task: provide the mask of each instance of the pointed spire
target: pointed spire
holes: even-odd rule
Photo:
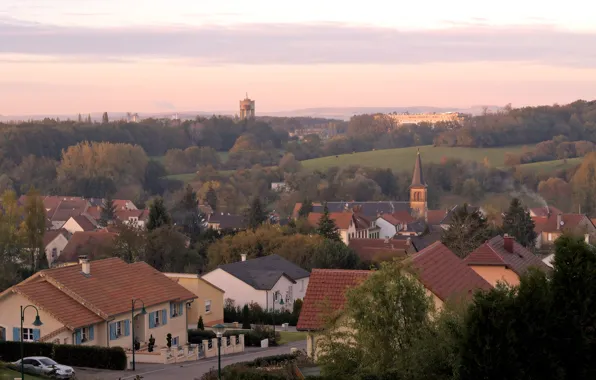
[[[426,183],[424,181],[422,170],[422,166],[420,152],[418,148],[417,153],[417,155],[415,163],[411,185],[410,187],[426,187]]]

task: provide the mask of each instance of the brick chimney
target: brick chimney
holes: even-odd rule
[[[510,236],[507,234],[505,234],[503,238],[504,238],[504,248],[507,252],[512,253],[513,253],[514,249],[514,241],[515,241],[514,237]]]
[[[563,214],[559,213],[557,215],[557,230],[560,230],[561,229],[562,221],[562,215]]]
[[[81,272],[86,275],[90,275],[90,263],[86,255],[82,255],[80,256],[79,257],[79,263],[81,266]]]

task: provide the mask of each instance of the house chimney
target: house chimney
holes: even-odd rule
[[[505,234],[503,238],[504,240],[504,248],[507,252],[512,253],[513,253],[514,249],[514,237],[510,236],[507,234]]]
[[[557,215],[557,230],[560,230],[561,229],[562,221],[562,215],[563,214],[559,213]]]
[[[82,255],[80,256],[79,257],[79,264],[81,264],[81,272],[86,275],[90,275],[90,263],[86,255]]]
[[[247,254],[241,254],[241,261],[246,261],[247,257]]]

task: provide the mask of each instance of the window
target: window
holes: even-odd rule
[[[205,313],[210,313],[211,311],[211,300],[206,300],[205,303]]]
[[[110,340],[114,340],[120,338],[124,336],[129,336],[130,332],[130,320],[120,320],[122,321],[117,321],[109,324],[109,332]],[[89,326],[87,329],[88,339],[93,341],[93,326]],[[77,344],[79,343],[74,343]]]
[[[178,337],[173,337],[172,340],[172,346],[177,347],[179,346],[179,337],[177,336]]]
[[[84,327],[85,328],[81,328],[81,340],[82,342],[86,342],[89,338],[89,333],[88,328]]]
[[[301,280],[301,291],[304,291],[304,280]]]
[[[57,248],[53,247],[55,248],[52,248],[52,252],[51,255],[52,259],[56,259],[57,257]]]
[[[184,306],[184,302],[179,302],[181,303],[170,303],[170,315],[172,318],[181,316],[185,315],[183,314]]]
[[[552,234],[550,233],[548,233],[548,241],[552,241]]]
[[[115,323],[115,328],[116,336],[118,337],[123,335],[122,322],[123,321],[119,321]]]
[[[161,321],[160,322],[160,317],[161,317],[159,312],[156,312],[152,314],[153,318],[153,326],[159,326]]]
[[[33,333],[33,329],[28,328],[24,328],[23,331],[23,341],[32,342],[34,341]]]

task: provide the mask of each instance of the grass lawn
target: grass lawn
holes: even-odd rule
[[[335,156],[325,157],[302,161],[302,167],[314,170],[324,170],[334,166],[345,167],[352,165],[359,165],[365,167],[387,168],[397,171],[411,171],[414,165],[417,149],[420,149],[423,163],[440,163],[443,158],[457,158],[466,161],[472,161],[483,162],[485,156],[489,161],[490,165],[494,167],[499,167],[504,165],[504,157],[506,152],[519,153],[525,151],[528,147],[520,146],[514,146],[494,148],[439,147],[430,146],[425,146],[380,150]]]
[[[580,165],[584,157],[576,157],[578,158],[573,158],[565,160],[558,160],[539,162],[520,165],[520,169],[527,171],[532,171],[538,173],[548,173],[563,169],[568,169]]]
[[[21,376],[20,372],[14,371],[4,368],[0,368],[0,380],[13,380],[17,378],[21,379]],[[42,380],[42,378],[36,376],[28,375],[30,374],[25,374],[25,379],[27,380],[31,379],[32,380]]]
[[[278,342],[279,345],[299,341],[306,340],[307,334],[306,332],[297,332],[279,331],[280,339]]]

